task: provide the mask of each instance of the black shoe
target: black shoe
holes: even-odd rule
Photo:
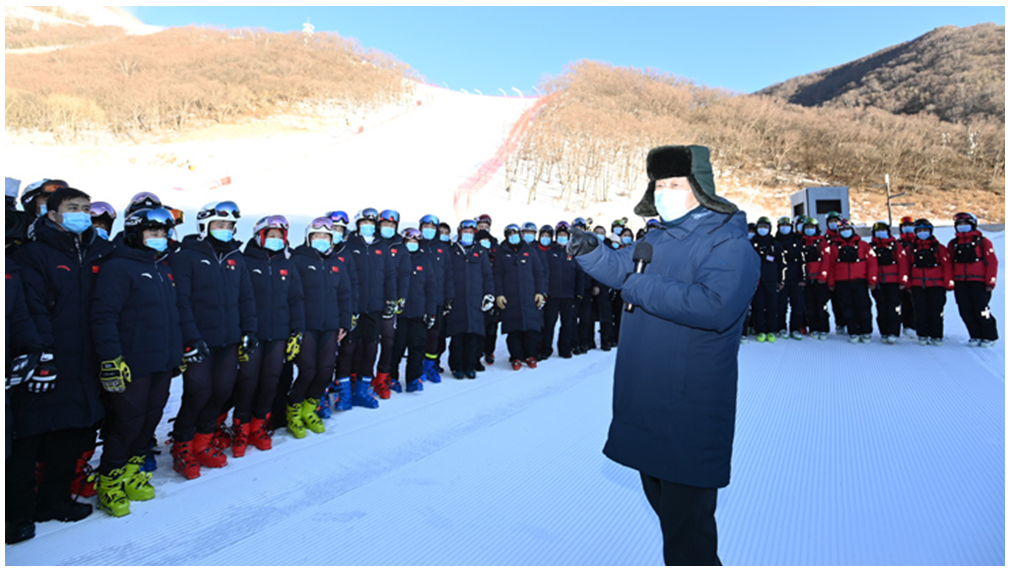
[[[470,370],[465,373],[467,379],[476,379],[476,373],[474,370]]]
[[[464,373],[466,372],[458,371],[453,371],[452,374],[455,379],[460,380],[465,379],[466,374]]]
[[[573,356],[573,354],[564,354],[560,353],[559,357],[563,358],[564,359],[571,359]]]
[[[486,371],[486,369],[479,359],[474,368],[473,372],[474,371],[482,372]]]
[[[488,353],[490,354],[485,354],[484,359],[485,363],[488,365],[493,365],[495,360],[495,358],[494,353]]]
[[[607,352],[611,351],[611,350],[613,346],[609,344],[602,344],[601,349],[603,351]]]
[[[9,545],[18,543],[35,537],[35,524],[32,522],[19,522],[17,523],[5,522],[5,543]]]
[[[67,498],[65,502],[47,506],[37,506],[34,518],[35,522],[43,522],[51,520],[57,520],[63,522],[74,522],[82,520],[91,514],[93,509],[92,505],[84,503],[80,503]]]

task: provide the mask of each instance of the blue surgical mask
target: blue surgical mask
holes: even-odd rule
[[[215,239],[221,242],[230,242],[233,237],[233,231],[229,229],[216,229],[210,231],[210,235]]]
[[[956,231],[959,233],[966,233],[971,232],[973,226],[969,225],[965,225],[961,224],[962,225],[956,225]]]
[[[311,241],[311,246],[315,249],[321,253],[326,253],[331,249],[332,245],[331,241],[326,239],[315,239]]]
[[[770,230],[769,228],[763,227],[758,227],[756,231],[760,236],[766,236],[769,234]]]
[[[620,248],[620,244],[612,241],[611,246],[614,249],[618,249]]]
[[[158,252],[163,252],[167,250],[168,246],[168,238],[149,238],[144,240],[144,245],[149,248]]]
[[[917,231],[916,234],[917,238],[921,240],[926,240],[931,237],[931,233],[932,232],[924,230],[926,231]]]
[[[439,239],[443,242],[447,242],[447,244],[450,240],[450,236],[447,234],[440,234]]]
[[[622,243],[626,245],[631,244],[633,241],[633,237],[627,236],[622,236],[621,239]]]
[[[879,230],[881,231],[875,231],[875,237],[879,239],[887,239],[889,236],[889,232],[884,230]]]
[[[469,246],[473,244],[474,234],[470,232],[466,232],[459,235],[459,243],[465,246]]]
[[[428,227],[421,229],[422,238],[426,240],[431,240],[435,237],[437,232],[435,228]]]
[[[688,196],[691,191],[676,189],[657,189],[654,193],[654,201],[655,207],[662,221],[670,222],[679,219],[687,213],[686,203]]]
[[[370,237],[374,236],[375,232],[375,225],[371,224],[361,224],[359,227],[359,233],[364,237]]]
[[[405,245],[409,253],[414,253],[418,251],[419,249],[419,244],[416,242],[406,242]]]
[[[901,227],[900,231],[904,234],[908,234],[913,233],[914,230],[913,227],[905,226],[906,227]]]
[[[818,231],[814,228],[809,227],[804,229],[804,234],[807,236],[815,236],[817,232]]]
[[[754,232],[748,232],[747,235],[750,240],[753,238],[754,238],[755,234]]]
[[[838,223],[836,222],[829,222],[828,224],[828,228],[832,230],[837,230],[838,226]]]
[[[569,238],[566,236],[559,236],[557,239],[557,243],[562,246],[564,246],[568,244]]]
[[[490,249],[491,247],[491,241],[488,239],[483,239],[479,241],[479,243],[482,247],[486,249]]]
[[[618,235],[620,235],[624,229],[623,228],[623,227],[616,226],[611,230],[613,230],[613,234]]]
[[[520,243],[520,238],[519,234],[513,234],[508,237],[508,240],[509,244],[516,245]]]
[[[534,242],[535,236],[533,233],[524,233],[523,236],[523,240],[524,242],[529,244]]]
[[[62,213],[62,225],[64,229],[76,234],[80,234],[89,228],[92,224],[90,213],[84,212],[74,212],[70,213]]]
[[[853,236],[853,230],[847,229],[839,231],[840,237],[845,238],[849,238]]]
[[[271,237],[264,240],[264,248],[271,251],[275,252],[279,251],[283,249],[285,245],[283,239],[275,237]]]
[[[789,226],[780,226],[779,229],[779,233],[782,234],[789,234],[791,233],[793,229]]]
[[[48,210],[47,205],[45,204],[41,204],[38,216],[43,216],[43,215],[47,214]]]
[[[335,244],[339,244],[343,242],[344,236],[344,234],[340,232],[335,232],[333,235],[333,243]]]
[[[551,243],[551,238],[546,236],[544,236],[539,239],[539,243],[543,246],[548,247]]]
[[[102,227],[97,227],[96,225],[95,230],[96,234],[102,239],[108,241],[109,239],[109,233]]]
[[[396,229],[392,227],[385,226],[380,229],[380,235],[385,239],[389,239],[393,237],[396,233]]]

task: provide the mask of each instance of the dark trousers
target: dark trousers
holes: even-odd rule
[[[884,336],[899,336],[902,323],[902,315],[901,311],[903,292],[896,283],[880,283],[872,293],[875,299],[877,314],[876,320],[880,334]]]
[[[804,327],[805,323],[804,317],[805,313],[805,286],[801,285],[796,281],[787,281],[784,286],[778,293],[778,298],[777,323],[779,331],[788,330],[791,332],[799,331]],[[789,329],[787,320],[788,310],[788,304],[790,307],[790,314]]]
[[[234,394],[234,406],[233,419],[237,419],[242,423],[249,423],[254,416],[262,420],[271,409],[285,362],[285,352],[288,340],[273,340],[262,343],[261,348],[249,356],[249,360],[240,364]]]
[[[342,351],[340,360],[348,359],[349,366],[340,366],[339,377],[346,377],[341,375],[346,367],[351,374],[357,375],[359,379],[373,377],[373,369],[376,359],[380,335],[380,326],[379,322],[383,321],[379,312],[360,314],[357,326],[349,335],[347,351]]]
[[[482,337],[476,334],[463,333],[452,336],[449,346],[449,353],[448,364],[451,372],[464,372],[473,371],[475,364],[480,358],[480,354]]]
[[[537,344],[540,334],[539,330],[527,330],[523,331],[518,331],[507,334],[507,344],[509,351],[511,361],[516,360],[525,360],[529,358],[535,358],[537,351]]]
[[[400,379],[398,375],[402,357],[407,349],[407,361],[404,380],[409,381],[417,380],[422,376],[424,356],[428,329],[427,331],[423,317],[407,318],[402,315],[397,318],[398,322],[392,356],[390,373],[393,379]]]
[[[426,334],[425,353],[429,356],[440,356],[446,348],[446,334],[445,317],[443,314],[443,304],[436,307],[436,321],[434,327],[428,330]]]
[[[600,325],[600,337],[601,345],[615,346],[617,343],[617,337],[615,334],[610,293],[610,289],[602,287],[600,293],[593,298],[594,309],[597,313],[597,318]],[[590,347],[593,347],[593,334],[591,339]]]
[[[916,321],[914,311],[913,297],[911,288],[908,288],[903,291],[902,300],[902,324],[904,328],[912,329],[916,329]]]
[[[92,430],[88,428],[74,428],[12,439],[12,454],[5,462],[6,479],[5,484],[6,493],[5,518],[8,523],[32,522],[37,507],[54,507],[70,500],[70,484],[74,476],[84,433]],[[36,483],[36,461],[43,463],[41,482]]]
[[[286,417],[287,399],[294,380],[294,363],[287,361],[283,363],[271,409],[271,423],[275,429],[286,427]]]
[[[663,539],[663,552],[665,564],[669,566],[694,565],[722,565],[717,553],[717,529],[714,515],[717,503],[717,489],[700,488],[664,481],[640,472],[641,479],[647,499],[660,521]]]
[[[238,372],[238,344],[210,348],[210,355],[200,363],[189,364],[183,376],[184,386],[181,405],[175,420],[173,431],[174,439],[179,442],[191,441],[196,433],[211,433],[215,430],[218,418],[225,403],[232,395]]]
[[[588,292],[579,300],[577,312],[578,318],[576,345],[589,349],[593,343],[594,325],[593,315],[594,299]]]
[[[386,319],[381,319],[379,324],[380,332],[380,351],[379,360],[376,367],[377,372],[386,373],[391,373],[391,365],[393,360],[396,331],[401,316],[396,316]]]
[[[298,404],[308,398],[319,399],[331,381],[334,374],[337,355],[337,330],[319,331],[309,330],[304,335],[301,350],[296,359],[298,374],[288,395],[288,404]]]
[[[613,341],[611,345],[617,345],[620,335],[621,323],[624,311],[624,301],[621,295],[621,291],[613,291],[614,296],[611,300],[611,311],[613,327],[612,339]]]
[[[830,295],[828,287],[825,283],[817,282],[811,282],[806,287],[805,299],[806,307],[806,319],[810,332],[818,332],[829,333],[829,319],[828,302]]]
[[[946,299],[946,292],[944,287],[912,287],[912,292],[918,337],[943,338],[943,312]]]
[[[130,457],[145,455],[149,447],[151,438],[161,419],[168,399],[172,373],[168,371],[135,377],[122,393],[107,393],[106,398],[106,416],[103,431],[103,449],[100,465],[100,472],[106,474],[125,465]]]
[[[971,339],[989,340],[997,340],[998,336],[996,318],[990,313],[989,304],[992,293],[987,290],[984,282],[974,281],[956,281],[955,286],[955,297],[962,320],[966,326],[968,332]]]
[[[498,309],[496,308],[485,314],[485,332],[482,351],[486,355],[494,354],[496,348],[497,342],[500,319]]]
[[[543,315],[544,323],[539,351],[540,355],[551,355],[553,342],[555,338],[555,326],[557,321],[561,320],[557,345],[559,354],[563,356],[572,356],[576,326],[576,307],[575,300],[571,298],[549,298],[546,302]]]
[[[770,333],[776,331],[777,319],[777,295],[778,297],[777,283],[773,282],[760,282],[753,297],[752,306],[752,312],[756,333]]]
[[[872,333],[872,323],[871,302],[868,292],[867,280],[849,280],[835,283],[835,289],[833,297],[835,309],[839,315],[840,323],[846,326],[849,335],[864,335]]]

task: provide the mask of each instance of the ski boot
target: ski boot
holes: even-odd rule
[[[261,450],[270,450],[272,447],[272,435],[273,431],[269,429],[271,426],[269,418],[271,413],[268,413],[264,419],[253,417],[250,424],[249,443]]]
[[[511,366],[513,370],[514,371],[518,371],[522,368],[522,364],[521,360],[511,360]]]
[[[409,381],[407,382],[406,391],[410,393],[418,391],[422,391],[424,387],[420,378],[415,380]]]
[[[430,354],[423,360],[423,377],[431,383],[441,383],[441,376],[438,370],[438,366],[434,356]]]
[[[131,501],[144,501],[153,499],[155,496],[155,489],[150,483],[153,474],[141,470],[144,462],[144,457],[139,455],[130,458],[124,468],[123,489],[127,498]]]
[[[371,389],[372,378],[365,377],[360,380],[356,380],[353,384],[352,393],[352,404],[355,406],[377,409],[379,405]]]
[[[312,398],[307,398],[301,405],[301,417],[304,427],[315,433],[319,434],[325,432],[325,425],[316,412],[319,401]]]
[[[302,403],[298,403],[296,404],[287,404],[286,411],[287,427],[290,433],[297,439],[303,439],[306,435],[306,428],[303,422],[301,413],[302,409]]]
[[[336,389],[334,393],[337,397],[335,408],[336,411],[346,411],[352,409],[352,384],[351,379],[346,377],[336,381]]]
[[[388,387],[394,392],[399,394],[403,392],[402,386],[397,378],[393,377],[394,373],[387,383]]]
[[[130,501],[124,489],[124,482],[126,475],[127,465],[118,469],[114,469],[107,474],[100,474],[98,489],[98,505],[100,509],[114,517],[121,517],[130,513]]]
[[[537,360],[533,357],[528,357],[525,361],[529,368],[534,369],[538,368],[537,367]]]
[[[872,335],[870,334],[862,334],[861,336],[860,334],[861,342],[861,343],[868,344],[872,343]]]
[[[777,337],[778,336],[774,333],[770,332],[766,334],[766,342],[773,343],[776,341]]]
[[[143,471],[153,473],[157,467],[156,455],[160,454],[160,450],[156,449],[157,441],[152,435],[152,439],[149,445],[148,450],[145,456],[145,462],[142,468]]]
[[[329,396],[329,386],[320,399],[315,413],[319,419],[330,419],[331,415],[331,412]]]
[[[70,493],[76,497],[90,497],[95,496],[96,492],[95,487],[94,468],[88,463],[96,450],[92,449],[82,453],[81,457],[77,458],[75,476],[71,482]]]
[[[487,365],[493,365],[495,361],[495,357],[494,353],[488,353],[484,355],[484,360]]]
[[[766,334],[764,333],[758,333],[756,337],[756,341],[759,342],[765,342],[766,340]]]
[[[391,395],[391,389],[389,383],[390,374],[381,372],[376,374],[376,376],[371,383],[371,388],[380,399],[390,399]]]
[[[196,433],[193,440],[193,445],[194,455],[201,466],[212,468],[219,468],[227,465],[227,459],[222,451],[213,446],[212,441],[213,437],[213,433]]]
[[[803,336],[801,332],[796,330],[797,331],[792,331],[790,335],[790,338],[796,340],[802,340]]]
[[[250,430],[250,423],[242,423],[237,419],[233,417],[233,421],[231,445],[233,457],[236,458],[243,457],[246,451],[249,442]]]
[[[226,424],[228,413],[226,412],[218,416],[216,427],[211,440],[211,446],[219,451],[223,451],[231,447],[231,432],[230,427]]]
[[[182,442],[174,440],[171,451],[173,459],[173,469],[188,479],[194,479],[200,477],[200,466],[193,452],[193,440]]]

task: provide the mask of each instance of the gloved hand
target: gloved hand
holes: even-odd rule
[[[40,357],[39,364],[32,376],[27,382],[26,386],[29,392],[36,393],[45,393],[53,391],[55,389],[58,373],[52,353],[43,352]]]
[[[184,362],[188,364],[196,363],[200,363],[209,356],[210,352],[206,344],[202,339],[199,339],[185,344],[183,358]]]
[[[121,393],[125,391],[126,385],[132,381],[132,375],[129,367],[123,360],[123,356],[119,356],[111,360],[106,360],[101,363],[100,376],[100,380],[105,391],[112,393]]]
[[[20,384],[32,376],[39,363],[42,354],[41,350],[34,350],[18,356],[13,359],[5,382],[5,389]]]
[[[251,332],[244,332],[240,341],[240,354],[245,353],[247,356],[257,350],[259,346],[259,341],[255,333]]]
[[[496,299],[496,303],[497,307],[501,310],[505,310],[506,304],[507,304],[507,300],[505,296],[498,296]]]
[[[348,329],[349,332],[354,331],[357,326],[359,318],[359,314],[353,314],[351,318],[351,322],[349,330]]]
[[[452,310],[454,300],[450,299],[451,300],[446,300],[444,304],[443,313],[444,316],[448,315]]]
[[[303,337],[303,333],[299,332],[292,332],[287,342],[286,349],[286,361],[293,362],[300,352],[301,348],[301,344]]]
[[[484,294],[481,305],[481,312],[485,313],[489,312],[493,307],[495,303],[495,297],[491,294]]]
[[[406,302],[404,298],[399,298],[396,302],[396,314],[399,315],[404,311],[406,304]]]
[[[571,236],[566,248],[569,255],[576,256],[587,254],[597,248],[599,241],[595,233],[583,231],[574,227],[571,231]]]
[[[544,307],[546,299],[544,295],[539,293],[540,294],[535,294],[534,298],[536,305],[537,309],[541,309]]]
[[[396,315],[397,311],[397,301],[393,300],[387,300],[385,304],[384,310],[382,316],[383,319],[392,319]]]
[[[426,315],[424,318],[425,325],[427,330],[431,330],[435,326],[436,320],[436,315]]]
[[[181,375],[185,373],[188,365],[184,357],[181,361],[179,366],[175,369],[179,371],[173,371],[173,378],[177,375]]]

